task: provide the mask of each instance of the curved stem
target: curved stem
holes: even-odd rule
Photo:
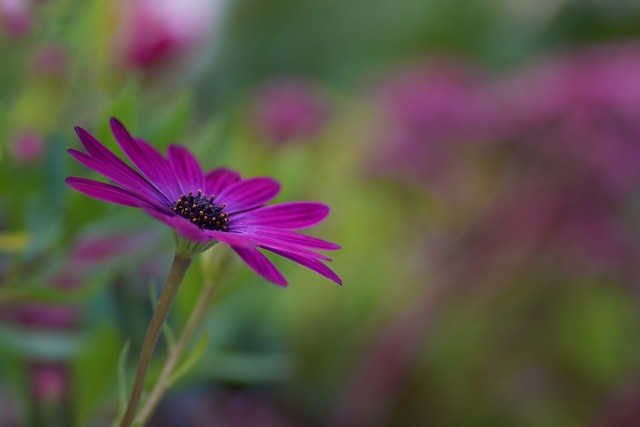
[[[183,257],[176,253],[163,289],[158,301],[146,333],[139,359],[137,370],[133,387],[125,414],[120,424],[120,427],[130,427],[135,415],[144,387],[150,360],[163,325],[185,274],[191,263],[192,259]]]
[[[190,340],[197,327],[200,323],[212,296],[217,288],[217,282],[208,278],[204,284],[195,306],[179,339],[164,365],[156,384],[150,394],[136,419],[136,423],[142,426],[153,412],[163,396],[165,392],[170,385],[169,381],[185,351]]]

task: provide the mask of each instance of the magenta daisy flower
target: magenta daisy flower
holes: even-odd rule
[[[151,145],[143,140],[133,137],[117,119],[111,119],[111,129],[122,150],[139,171],[133,169],[82,128],[76,126],[76,132],[87,153],[72,149],[67,150],[80,163],[110,179],[114,185],[78,177],[68,177],[65,182],[74,189],[92,197],[110,202],[143,209],[150,215],[173,228],[177,251],[184,256],[190,257],[220,242],[227,244],[258,274],[279,285],[286,286],[286,279],[258,248],[267,250],[302,265],[339,284],[342,280],[322,262],[332,260],[316,250],[339,250],[339,245],[295,232],[318,224],[329,214],[329,206],[313,202],[291,202],[264,206],[279,193],[280,184],[272,178],[260,177],[242,179],[238,172],[223,167],[204,173],[198,162],[186,148],[178,145],[169,146],[166,158]]]

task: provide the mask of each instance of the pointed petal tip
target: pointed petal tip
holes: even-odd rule
[[[286,280],[282,281],[279,281],[269,280],[273,283],[283,288],[289,287],[288,286],[288,282]]]
[[[116,140],[119,140],[120,138],[128,140],[133,139],[131,135],[125,126],[119,120],[114,117],[110,117],[110,126]]]
[[[81,140],[88,137],[89,136],[91,136],[89,132],[87,130],[80,126],[74,126],[74,130],[76,134]]]

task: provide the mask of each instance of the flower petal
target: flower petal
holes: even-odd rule
[[[340,285],[342,285],[342,281],[339,276],[323,263],[315,259],[304,257],[294,253],[273,249],[268,249],[270,251],[297,263],[331,280]]]
[[[89,154],[92,157],[99,161],[100,161],[123,177],[128,177],[130,181],[135,181],[146,187],[150,183],[142,184],[142,181],[146,181],[133,169],[123,161],[116,156],[103,145],[99,141],[86,131],[80,127],[76,127],[75,130],[82,144]],[[87,166],[95,170],[98,170],[88,165]],[[106,176],[108,176],[103,172],[99,172]],[[129,186],[125,184],[120,184],[124,186]],[[82,161],[75,156],[77,160]]]
[[[263,205],[273,199],[280,192],[280,184],[276,181],[270,178],[262,177],[256,177],[237,182],[227,187],[216,196],[217,203],[226,203],[225,212],[231,214],[255,208]]]
[[[110,122],[112,131],[115,137],[125,154],[137,168],[141,171],[144,176],[173,202],[179,198],[182,192],[166,159],[152,145],[141,139],[134,139],[120,122],[113,117]]]
[[[326,250],[337,250],[341,248],[341,246],[324,240],[290,231],[268,227],[260,226],[241,226],[235,226],[233,230],[244,234],[252,234],[275,238],[285,242],[313,249]]]
[[[245,235],[258,245],[258,246],[268,250],[274,249],[287,251],[293,253],[295,253],[301,256],[320,259],[327,261],[331,261],[331,258],[323,254],[318,253],[297,245],[285,242],[281,240],[249,233],[239,233],[237,234]]]
[[[230,218],[230,228],[247,225],[266,226],[288,230],[294,230],[307,228],[315,225],[321,222],[329,214],[329,206],[320,203],[310,202],[290,202],[262,207],[251,211],[235,215]]]
[[[209,195],[217,195],[227,187],[230,185],[240,181],[241,177],[239,173],[233,170],[225,168],[217,168],[207,173],[206,176],[205,192]]]
[[[135,207],[149,207],[151,205],[143,200],[137,195],[128,190],[119,187],[88,179],[77,177],[70,177],[65,179],[65,183],[76,190],[85,194],[91,197],[114,203]]]
[[[162,206],[168,206],[169,202],[164,195],[160,193],[157,189],[142,177],[130,168],[122,169],[114,167],[110,164],[82,152],[69,148],[68,153],[83,165],[97,172],[110,179],[115,183],[129,190],[143,198],[151,204],[158,204]]]
[[[174,175],[181,189],[182,193],[187,193],[191,191],[195,194],[199,188],[204,191],[205,185],[205,178],[201,167],[196,159],[186,148],[176,145],[170,145],[168,149],[168,156],[170,165],[174,172]]]
[[[256,247],[257,245],[250,237],[246,235],[242,235],[238,233],[218,231],[212,230],[206,230],[205,233],[214,239],[218,240],[227,244],[231,246],[242,247]]]
[[[181,196],[182,192],[169,164],[168,160],[152,145],[143,139],[139,138],[133,138],[144,153],[143,159],[146,160],[146,163],[139,162],[142,166],[136,165],[146,177],[174,203]]]
[[[261,253],[256,248],[246,247],[241,247],[231,246],[234,251],[257,273],[266,279],[281,286],[287,286],[287,281],[271,262]]]
[[[148,214],[161,221],[177,231],[181,235],[191,240],[201,243],[206,243],[212,240],[205,232],[196,225],[193,224],[186,219],[180,216],[161,211],[157,209],[150,208],[145,210]]]
[[[114,164],[121,164],[126,166],[126,164],[116,156],[87,131],[77,125],[74,129],[84,147],[90,155],[102,161]]]

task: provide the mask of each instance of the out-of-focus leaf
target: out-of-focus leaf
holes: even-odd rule
[[[94,329],[90,340],[86,342],[85,351],[81,352],[73,365],[72,377],[73,381],[71,402],[73,402],[77,425],[90,425],[89,421],[93,412],[97,409],[102,399],[110,397],[109,390],[116,385],[114,379],[117,373],[118,356],[121,350],[121,341],[114,327],[108,324],[98,328]]]
[[[28,245],[30,241],[30,237],[28,233],[22,232],[15,232],[11,233],[5,232],[7,233],[0,233],[0,252],[10,253],[14,253],[23,251]]]
[[[292,368],[294,365],[291,354],[287,353],[275,353],[257,354],[234,352],[213,351],[208,354],[207,360],[207,364],[198,369],[198,375],[231,382],[252,384],[255,383],[268,383],[285,381],[290,380],[293,374]]]
[[[118,154],[120,150],[111,132],[109,121],[109,117],[114,117],[121,121],[134,136],[139,136],[138,122],[139,114],[143,97],[141,94],[139,84],[132,81],[124,87],[116,97],[111,101],[103,115],[104,119],[99,121],[97,130],[94,135],[104,144]]]
[[[192,118],[192,107],[193,103],[192,96],[187,92],[182,92],[172,104],[170,104],[166,111],[162,114],[153,122],[154,126],[149,133],[149,141],[157,148],[162,151],[171,143],[179,143],[187,145],[192,145],[190,141],[184,140],[190,119]]]
[[[208,334],[205,330],[205,332],[200,338],[193,351],[185,361],[182,365],[180,365],[170,377],[168,381],[169,386],[173,384],[186,374],[192,368],[202,355],[206,348],[208,340]]]
[[[0,329],[0,340],[3,344],[3,348],[10,349],[21,354],[25,357],[30,358],[40,358],[60,360],[68,358],[79,350],[82,344],[82,337],[75,333],[52,331],[5,328],[7,329]]]
[[[126,408],[127,402],[127,397],[126,367],[126,363],[128,354],[130,347],[130,342],[131,341],[127,340],[124,345],[121,351],[118,361],[118,381],[119,403],[118,417],[114,422],[113,426],[116,427],[119,422],[124,414]]]

